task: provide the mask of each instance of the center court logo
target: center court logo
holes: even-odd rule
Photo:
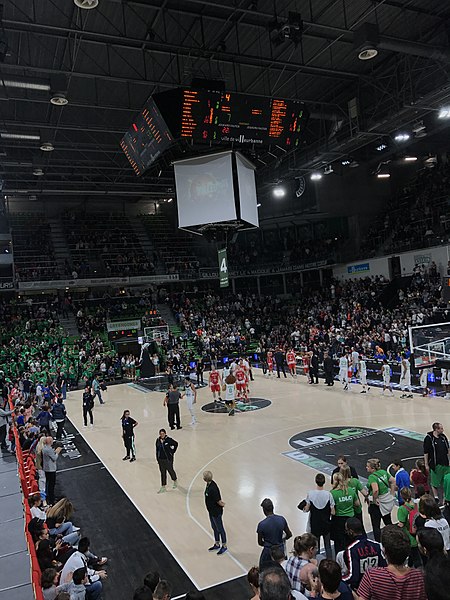
[[[290,438],[289,445],[296,449],[306,449],[314,447],[320,447],[324,445],[329,445],[361,438],[373,435],[375,430],[367,428],[359,427],[358,428],[341,426],[342,427],[332,427],[324,429],[315,429],[299,433]]]

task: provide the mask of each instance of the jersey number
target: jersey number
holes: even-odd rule
[[[378,566],[378,557],[368,557],[361,560],[360,561],[360,572],[363,573],[367,571],[368,569],[373,568]]]

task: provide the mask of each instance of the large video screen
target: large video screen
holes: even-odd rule
[[[174,163],[179,223],[179,227],[185,227],[234,220],[237,218],[236,212],[232,171],[232,158],[231,151],[217,154],[179,161]]]
[[[254,165],[239,153],[236,151],[236,162],[238,177],[239,196],[240,202],[241,219],[257,227],[259,226],[257,203],[257,197],[255,175],[255,169]]]
[[[129,130],[122,139],[120,144],[132,167],[136,174],[140,176],[166,151],[173,142],[173,138],[160,112],[153,99],[149,99],[141,113],[135,120]]]

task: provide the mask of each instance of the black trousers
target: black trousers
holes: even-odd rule
[[[47,503],[53,505],[55,502],[55,492],[56,476],[56,472],[54,471],[52,472],[45,472],[46,481],[45,488],[46,497]]]
[[[380,542],[381,540],[381,519],[386,526],[392,524],[391,515],[389,514],[382,516],[379,506],[375,504],[370,504],[368,510],[371,520],[373,533],[375,541]]]
[[[123,439],[126,450],[126,456],[130,456],[135,457],[135,453],[134,436],[123,436]]]
[[[179,404],[178,402],[175,404],[168,404],[168,418],[169,426],[170,426],[172,430],[176,424],[177,429],[178,428],[180,427],[180,419]]]
[[[7,429],[7,425],[5,424],[0,426],[0,445],[2,449],[6,449],[7,448],[6,439]]]
[[[93,416],[92,409],[85,407],[83,407],[83,413],[84,425],[87,426],[87,416],[89,413],[90,421],[91,426],[93,423]]]
[[[286,375],[284,363],[276,363],[276,365],[277,377],[280,378],[280,369],[283,373],[285,378],[286,378]]]
[[[313,382],[315,378],[315,382],[318,383],[318,370],[311,367],[309,372],[310,374],[310,381]]]
[[[56,439],[59,440],[63,437],[62,436],[64,428],[64,421],[59,421],[55,424],[57,425]]]
[[[334,380],[333,371],[325,371],[325,383],[328,385],[334,385]]]
[[[173,467],[173,460],[163,459],[158,459],[158,463],[160,471],[161,477],[161,486],[166,486],[167,482],[167,473],[168,471],[170,476],[172,481],[176,481],[177,477],[176,473]]]

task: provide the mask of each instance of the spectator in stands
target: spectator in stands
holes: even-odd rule
[[[444,541],[442,536],[438,530],[433,528],[427,528],[423,527],[417,531],[417,541],[419,550],[421,554],[423,566],[427,564],[428,560],[437,555],[446,555],[446,551],[444,548]]]
[[[322,473],[318,473],[315,478],[316,489],[308,491],[303,510],[309,513],[310,532],[318,539],[318,552],[320,552],[320,538],[323,537],[325,550],[327,558],[332,558],[330,534],[331,516],[335,511],[335,502],[333,497],[329,491],[323,489],[325,482],[325,477]]]
[[[368,539],[363,529],[363,525],[358,517],[353,517],[347,520],[345,528],[346,534],[350,542],[342,557],[336,556],[337,562],[341,564],[344,574],[343,581],[356,591],[364,573],[368,568],[376,566],[382,567],[386,566],[386,561],[382,552],[381,543]]]
[[[450,557],[441,554],[435,556],[429,560],[425,569],[425,590],[428,600],[449,600],[450,596]]]
[[[347,585],[342,581],[341,574],[341,567],[333,560],[327,558],[320,562],[318,567],[319,577],[314,577],[311,573],[310,578],[310,585],[311,589],[310,596],[323,600],[327,598],[335,598],[341,600],[353,600],[353,594]]]
[[[247,576],[247,580],[250,586],[252,594],[253,594],[251,600],[259,600],[260,596],[259,595],[259,574],[260,572],[258,567],[254,566],[248,571]]]
[[[161,580],[157,585],[153,594],[153,600],[170,600],[171,595],[172,591],[172,587],[170,583],[166,580]]]
[[[357,592],[359,598],[363,600],[391,600],[395,597],[401,597],[410,600],[426,600],[423,572],[418,569],[412,569],[405,564],[410,552],[410,543],[406,532],[395,525],[388,525],[382,529],[381,541],[388,565],[384,567],[375,567],[365,572],[362,579]]]
[[[316,553],[317,555],[318,545],[317,538],[310,533],[306,533],[295,537],[294,540],[293,556],[288,559],[285,567],[292,589],[302,593],[305,591],[305,585],[302,581],[301,573],[302,569],[305,565],[310,564],[317,566]]]
[[[88,567],[88,560],[85,554],[89,548],[89,542],[88,538],[81,538],[78,546],[78,550],[73,553],[68,559],[64,565],[61,575],[62,580],[65,581],[70,572],[74,572],[78,569],[86,569],[88,577],[88,583],[84,583],[87,600],[97,600],[101,597],[102,591],[102,582],[106,577],[106,571],[102,570],[96,571]]]
[[[63,447],[58,447],[54,450],[52,446],[53,442],[53,437],[49,436],[44,439],[45,441],[42,450],[42,456],[43,470],[45,474],[46,487],[45,491],[47,502],[48,504],[53,505],[55,501],[55,485],[56,483],[57,459]]]
[[[289,580],[283,569],[277,566],[266,568],[261,572],[259,578],[259,594],[260,600],[289,600],[291,597],[291,588]]]

